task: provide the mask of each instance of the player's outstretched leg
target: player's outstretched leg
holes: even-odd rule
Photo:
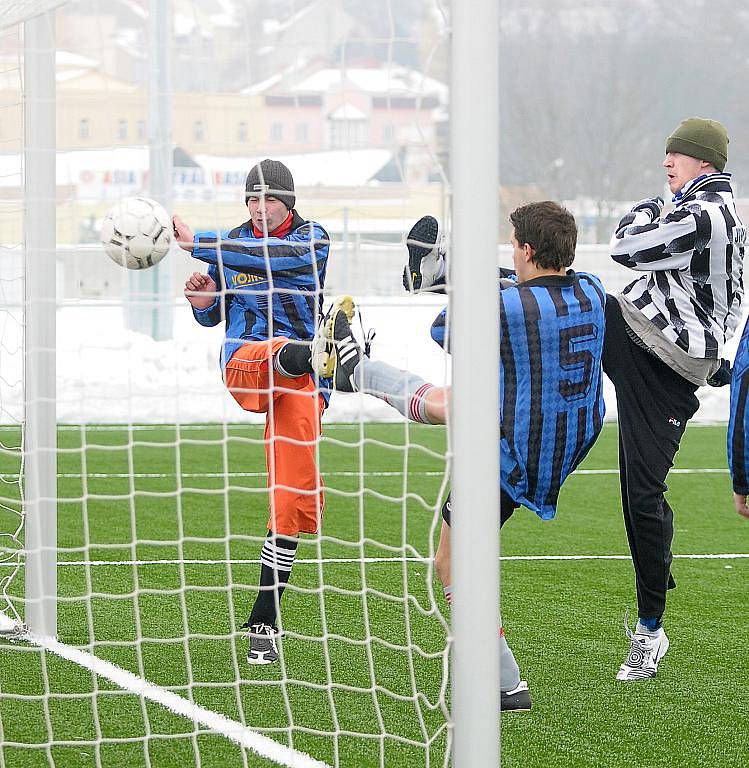
[[[444,262],[440,254],[441,242],[440,224],[435,217],[428,215],[418,220],[409,231],[406,241],[409,256],[407,266],[404,270],[403,283],[406,290],[414,292],[434,287],[441,277],[440,270],[444,268]]]
[[[662,626],[653,630],[649,629],[639,622],[634,632],[630,631],[625,618],[625,627],[630,643],[630,647],[627,658],[621,666],[616,676],[617,680],[626,682],[654,678],[657,672],[659,662],[666,653],[669,647],[669,641]]]
[[[333,342],[332,329],[333,316],[339,312],[343,312],[349,323],[353,318],[355,310],[355,303],[351,296],[346,295],[337,298],[333,303],[322,320],[311,345],[311,367],[321,378],[329,378],[333,376],[335,365],[335,351]]]

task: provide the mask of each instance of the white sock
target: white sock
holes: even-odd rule
[[[514,690],[520,684],[520,674],[518,666],[513,653],[506,641],[503,628],[500,632],[500,690],[506,692]]]
[[[650,636],[655,636],[659,634],[662,629],[662,625],[653,630],[649,629],[649,628],[638,621],[635,630],[636,633],[644,634]]]

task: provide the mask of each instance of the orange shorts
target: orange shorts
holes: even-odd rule
[[[268,340],[248,342],[238,349],[226,364],[225,383],[234,398],[244,410],[266,414],[265,445],[270,503],[269,531],[293,537],[301,532],[317,534],[324,509],[323,483],[317,467],[317,448],[321,432],[321,418],[326,402],[316,389],[312,377],[307,374],[292,378],[282,376],[272,368],[272,356],[290,340],[280,337]]]

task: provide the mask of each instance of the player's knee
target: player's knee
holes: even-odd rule
[[[449,389],[445,388],[433,388],[428,394],[425,401],[425,410],[428,421],[432,424],[446,424],[447,420],[447,412],[449,393]]]

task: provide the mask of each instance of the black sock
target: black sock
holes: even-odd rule
[[[311,353],[310,342],[291,341],[282,347],[276,354],[274,358],[274,367],[279,374],[291,378],[296,377],[306,374],[314,374],[310,361]]]
[[[247,624],[262,623],[275,626],[277,613],[277,607],[280,603],[284,589],[289,579],[298,544],[298,539],[277,535],[269,531],[261,552],[261,562],[260,589]]]

